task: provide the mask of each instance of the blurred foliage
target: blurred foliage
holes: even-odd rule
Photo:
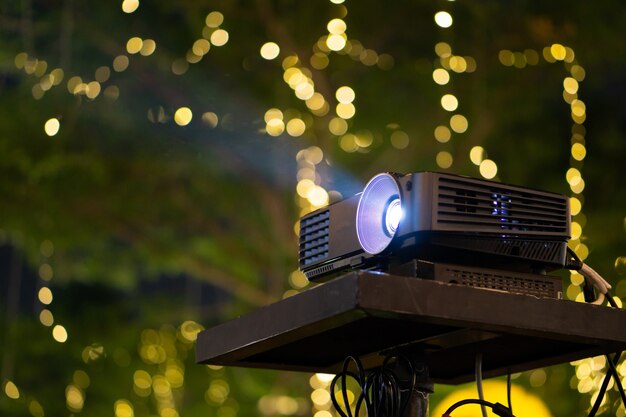
[[[19,401],[0,394],[0,412],[4,415],[38,415],[37,400],[49,416],[67,414],[66,391],[79,368],[90,376],[81,413],[110,416],[118,399],[132,401],[137,416],[157,413],[159,401],[133,392],[133,375],[138,368],[163,376],[167,362],[151,363],[141,356],[142,332],[151,329],[174,346],[171,357],[184,372],[184,386],[173,390],[179,415],[255,415],[259,398],[269,393],[307,398],[306,376],[238,369],[209,370],[194,364],[192,345],[175,336],[189,319],[208,327],[280,298],[290,287],[287,277],[297,267],[297,242],[293,229],[302,208],[295,194],[298,151],[313,145],[323,150],[324,160],[317,166],[318,183],[345,196],[357,192],[368,178],[381,171],[443,170],[435,162],[439,152],[449,152],[453,159],[449,172],[479,177],[478,167],[468,158],[471,147],[482,146],[499,166],[497,180],[571,194],[565,175],[572,164],[570,106],[563,101],[563,78],[569,74],[562,62],[506,68],[498,60],[499,50],[538,50],[557,42],[573,49],[586,74],[578,95],[586,102],[586,159],[576,166],[584,175],[583,212],[576,219],[584,229],[580,239],[590,250],[588,262],[613,283],[617,297],[626,298],[626,229],[625,141],[626,47],[622,34],[626,11],[617,0],[593,4],[582,2],[445,2],[441,1],[332,3],[258,0],[250,2],[232,0],[141,3],[133,13],[123,13],[121,3],[23,0],[3,3],[0,14],[0,235],[4,244],[0,321],[3,390],[9,379],[22,391]],[[555,416],[585,415],[590,396],[578,393],[571,365],[548,368],[544,385],[533,384],[530,372],[519,377],[520,384],[544,399]],[[384,65],[365,65],[344,52],[327,52],[328,67],[315,69],[308,64],[319,38],[328,35],[327,22],[335,17],[346,20],[348,38],[392,59]],[[356,115],[348,121],[349,131],[371,137],[371,144],[349,154],[327,127],[334,114],[336,88],[347,84],[356,92]],[[283,80],[282,59],[295,53],[330,106],[328,114],[315,116]],[[440,65],[433,46],[440,41],[451,45],[454,53],[475,58],[476,72],[452,74],[450,84],[435,85],[431,72]],[[202,38],[207,13],[221,11],[230,40],[222,47],[214,46],[195,64],[184,60],[195,41]],[[447,125],[451,114],[440,108],[440,96],[453,91],[470,128],[443,144],[432,138],[436,125]],[[263,116],[273,106],[308,123],[302,137],[268,137]],[[37,318],[44,307],[37,299],[37,288],[50,284],[55,298],[49,309],[70,334],[66,343],[57,343]],[[67,83],[74,75],[93,82],[97,69],[106,66],[110,74],[96,98],[68,92]],[[147,55],[127,53],[126,42],[135,36],[156,41],[156,51]],[[228,403],[205,399],[213,380],[229,384]],[[57,67],[65,72],[62,83],[39,92],[43,78]],[[455,20],[450,29],[437,28],[432,17],[440,9],[450,10]],[[260,47],[270,40],[281,46],[279,58],[265,61],[259,54]],[[181,127],[173,121],[175,111],[184,105],[193,111],[191,123]],[[390,145],[390,136],[401,129],[411,140],[404,150]],[[43,125],[52,117],[61,121],[58,135],[47,136]],[[113,70],[114,59],[123,54],[130,58],[127,70]],[[83,361],[86,347],[102,346],[101,356]],[[26,53],[34,71],[16,65],[19,53]],[[213,112],[220,121],[208,124],[201,115]],[[171,69],[176,61],[187,69],[177,76]],[[607,413],[617,413],[613,389]],[[442,386],[433,403],[450,389]],[[299,406],[297,413],[308,415],[311,410]]]

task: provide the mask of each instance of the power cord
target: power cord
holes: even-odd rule
[[[411,395],[416,386],[416,375],[412,363],[408,358],[398,355],[390,355],[385,358],[381,367],[371,373],[366,377],[362,364],[358,357],[349,356],[344,361],[341,372],[334,377],[330,385],[331,393],[331,400],[335,408],[341,417],[357,417],[364,405],[367,417],[402,417],[407,406]],[[355,404],[354,415],[350,406],[347,383],[349,378],[353,380],[358,384],[360,392]],[[406,372],[409,376],[408,384],[404,383],[393,368],[398,365],[406,365]],[[343,404],[338,403],[337,395],[340,391]],[[351,363],[355,366],[356,372],[349,371]],[[340,381],[341,386],[337,390],[337,385]]]
[[[476,384],[478,395],[479,401],[484,401],[484,396],[482,380],[482,353],[477,353],[475,361],[475,374]],[[484,404],[481,404],[481,412],[483,417],[487,417],[487,410]]]
[[[515,417],[509,409],[509,408],[499,403],[492,403],[488,401],[477,399],[466,399],[457,402],[448,408],[444,413],[442,417],[452,417],[451,414],[454,410],[464,405],[471,404],[478,404],[482,406],[486,406],[491,408],[492,412],[498,416],[503,417]]]
[[[619,308],[609,291],[612,287],[602,276],[586,264],[576,255],[574,251],[568,248],[569,258],[566,263],[566,268],[577,271],[585,278],[583,291],[586,302],[597,305],[601,305],[606,300],[611,307],[615,308]],[[609,370],[604,378],[595,401],[587,417],[594,417],[599,409],[607,390],[610,379],[612,377],[619,391],[623,405],[626,406],[626,394],[615,366],[619,361],[622,352],[616,352],[612,359],[609,355],[605,355]],[[593,288],[598,292],[597,297]]]

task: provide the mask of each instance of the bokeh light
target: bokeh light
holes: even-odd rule
[[[265,59],[268,60],[272,60],[278,57],[278,56],[280,52],[280,48],[276,43],[272,42],[267,42],[261,47],[260,52],[261,56]]]
[[[176,110],[176,111],[174,115],[174,122],[180,126],[184,126],[188,125],[191,121],[193,116],[192,111],[187,107],[181,107]]]
[[[56,118],[52,118],[48,120],[47,120],[44,126],[45,133],[49,136],[54,136],[59,132],[60,128],[60,121]]]
[[[436,13],[434,17],[436,24],[440,27],[444,28],[448,28],[452,25],[453,21],[452,17],[448,12],[442,11],[440,11]]]

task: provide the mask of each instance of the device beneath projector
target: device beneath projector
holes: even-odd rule
[[[448,264],[416,260],[412,260],[402,264],[391,264],[388,273],[395,275],[414,277],[467,286],[535,296],[539,298],[546,298],[563,299],[563,286],[561,278],[548,275],[534,274],[513,271]]]
[[[382,173],[373,177],[361,193],[303,216],[300,221],[299,267],[310,280],[324,280],[347,270],[366,269],[389,271],[390,265],[417,259],[436,262],[541,274],[548,270],[561,268],[565,265],[567,242],[570,232],[569,199],[563,195],[490,181],[434,172],[420,172],[410,174]]]

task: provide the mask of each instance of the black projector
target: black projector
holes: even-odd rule
[[[421,172],[409,174],[383,173],[373,177],[361,193],[303,216],[300,221],[299,267],[311,281],[322,281],[339,273],[357,269],[390,272],[401,270],[403,265],[416,260],[439,264],[464,265],[470,268],[486,268],[517,272],[522,278],[531,273],[541,277],[546,271],[564,267],[566,260],[566,250],[570,232],[569,199],[563,195],[490,181],[434,172]]]

